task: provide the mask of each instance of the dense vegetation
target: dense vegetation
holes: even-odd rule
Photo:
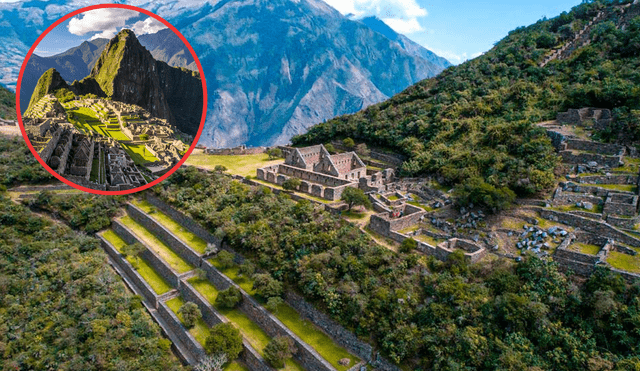
[[[108,266],[105,255],[96,239],[73,231],[68,227],[36,215],[26,208],[16,204],[0,195],[0,370],[178,370],[182,368],[170,351],[170,342],[160,336],[159,329],[146,312],[139,298],[128,293],[118,276]]]
[[[556,265],[532,257],[517,266],[499,260],[469,267],[461,255],[454,254],[446,264],[411,253],[396,254],[374,243],[355,226],[316,208],[307,201],[293,202],[285,194],[275,195],[266,187],[251,188],[220,174],[200,172],[193,168],[179,170],[166,181],[153,189],[163,198],[188,213],[231,246],[252,260],[260,273],[270,275],[292,289],[299,291],[345,326],[376,344],[390,359],[420,369],[459,370],[465,369],[534,370],[609,370],[625,370],[640,366],[640,283],[630,287],[607,270],[600,270],[582,287],[558,272]]]
[[[621,125],[630,127],[639,133],[640,83],[639,33],[640,17],[629,19],[627,27],[617,27],[620,17],[611,4],[631,1],[587,1],[552,20],[542,20],[531,26],[516,29],[483,56],[446,70],[436,78],[422,81],[389,100],[352,115],[346,115],[315,126],[306,134],[293,138],[294,144],[324,143],[330,140],[348,137],[405,154],[410,159],[401,166],[405,175],[435,174],[440,181],[449,185],[468,184],[466,194],[483,194],[477,198],[488,207],[500,207],[499,199],[514,197],[510,194],[528,195],[553,186],[553,171],[558,161],[547,137],[535,124],[542,121],[554,119],[558,111],[589,106],[613,109]],[[552,62],[545,67],[539,67],[546,54],[570,40],[601,10],[606,9],[606,17],[590,30],[591,44],[576,51],[566,60]]]
[[[4,86],[0,85],[0,118],[5,119],[16,119],[15,102],[15,94],[8,90]]]
[[[52,181],[53,177],[40,164],[26,146],[22,137],[8,137],[0,134],[0,187],[9,187],[19,185],[23,183],[35,184]]]

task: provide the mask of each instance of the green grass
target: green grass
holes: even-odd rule
[[[563,212],[578,211],[596,213],[602,213],[603,209],[603,205],[598,204],[594,205],[594,209],[590,210],[585,209],[580,207],[578,207],[574,204],[570,205],[564,205],[551,207],[550,209]]]
[[[570,251],[571,250],[577,251],[586,254],[593,255],[597,255],[598,253],[601,249],[602,248],[596,245],[576,242],[569,247]]]
[[[207,242],[180,225],[167,215],[153,206],[148,202],[144,200],[134,200],[133,203],[138,207],[147,213],[153,218],[172,232],[184,242],[196,251],[204,255],[207,246]]]
[[[169,292],[172,288],[144,259],[128,256],[126,258],[155,292],[159,295]],[[120,238],[113,230],[109,229],[102,233],[102,236],[114,246],[118,252],[122,253],[122,248],[127,245],[125,241]]]
[[[142,165],[149,162],[154,162],[158,160],[151,152],[147,150],[145,145],[141,144],[134,145],[130,144],[122,144],[124,148],[131,157],[136,165]]]
[[[271,339],[260,327],[242,312],[237,309],[227,309],[216,307],[217,310],[231,322],[234,326],[240,330],[244,338],[250,343],[253,348],[261,354]],[[202,280],[196,277],[188,280],[189,283],[214,306],[218,293],[216,287],[207,280]],[[290,360],[284,370],[304,370],[295,362]]]
[[[407,203],[414,206],[421,208],[428,212],[435,210],[433,209],[435,208],[419,203],[421,202],[415,201],[408,201]]]
[[[283,163],[284,159],[269,160],[268,155],[267,154],[245,155],[237,156],[209,155],[205,154],[201,151],[194,151],[189,157],[185,164],[197,166],[208,169],[213,170],[216,165],[222,165],[226,167],[229,173],[239,175],[244,177],[249,176],[255,176],[257,169],[271,165]]]
[[[622,191],[629,192],[635,192],[637,187],[635,185],[631,185],[623,184],[625,185],[617,184],[581,184],[581,186],[585,186],[598,187],[606,189]]]
[[[413,236],[414,239],[424,242],[430,245],[435,247],[438,244],[444,241],[440,239],[436,239],[430,236],[422,234],[417,235],[419,236]]]
[[[234,362],[229,363],[225,366],[223,370],[226,371],[249,371],[249,369],[237,361],[232,361]]]
[[[124,217],[120,218],[120,221],[137,235],[140,240],[144,242],[178,273],[184,273],[194,269],[193,266],[184,260],[153,234],[141,225],[128,216]]]
[[[188,329],[189,333],[204,347],[206,342],[206,340],[210,333],[210,328],[201,317],[195,324],[192,328]],[[185,302],[180,296],[167,301],[166,302],[167,306],[174,312],[184,325],[184,321],[182,315],[178,313],[180,308]]]
[[[394,195],[388,197],[386,198],[390,201],[395,201],[399,200],[399,197],[398,196],[394,194]]]
[[[304,341],[312,347],[324,358],[328,361],[338,370],[343,371],[347,370],[359,362],[358,358],[350,354],[348,351],[334,343],[333,340],[309,321],[302,319],[300,315],[291,307],[284,302],[277,309],[275,316]],[[343,366],[338,363],[341,358],[347,358],[351,359],[349,366]]]
[[[608,256],[607,261],[612,267],[634,273],[640,273],[640,255],[633,256],[622,253],[615,251],[611,251]]]
[[[92,167],[90,175],[90,181],[97,182],[99,181],[100,173],[99,163],[99,159],[94,159],[92,163]]]

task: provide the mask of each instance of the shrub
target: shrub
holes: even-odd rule
[[[222,354],[226,355],[228,360],[232,360],[236,359],[242,350],[242,337],[239,330],[229,323],[220,323],[215,325],[211,329],[210,334],[207,338],[205,344],[205,351],[209,354],[219,355]]]
[[[278,297],[282,295],[283,291],[282,283],[274,278],[270,274],[257,274],[253,276],[254,282],[253,288],[256,290],[257,294],[265,298]]]
[[[221,250],[217,255],[217,260],[219,264],[222,269],[226,269],[230,268],[234,266],[234,255],[226,250]]]
[[[201,312],[199,308],[195,303],[191,302],[187,302],[182,305],[178,311],[182,316],[183,321],[186,327],[190,328],[194,326],[195,324],[202,316]]]
[[[418,247],[418,245],[417,241],[412,238],[407,238],[401,243],[400,252],[404,253],[408,253],[414,250]]]
[[[229,288],[220,292],[217,297],[215,302],[216,306],[227,309],[233,309],[239,304],[242,299],[242,295],[239,289],[233,287],[229,287]]]
[[[291,358],[296,351],[295,347],[292,340],[288,337],[284,336],[278,336],[270,341],[268,345],[264,349],[264,353],[263,357],[270,365],[276,368],[284,368],[286,360]]]

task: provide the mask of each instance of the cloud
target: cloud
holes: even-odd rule
[[[356,18],[360,18],[368,16],[376,16],[381,19],[397,32],[404,34],[419,32],[424,30],[418,19],[428,15],[427,10],[423,8],[414,0],[324,0],[331,6],[343,14],[353,14]]]
[[[69,32],[75,35],[81,36],[91,32],[101,32],[105,34],[123,27],[128,19],[139,16],[140,13],[131,10],[115,8],[104,8],[85,12],[78,16],[71,19],[68,26]]]
[[[382,18],[383,22],[385,23],[395,31],[401,34],[409,34],[423,31],[425,30],[416,18],[405,20],[407,19],[387,18]]]
[[[143,21],[139,21],[134,24],[131,28],[136,35],[151,34],[155,33],[168,27],[162,23],[154,18],[150,17]]]
[[[114,29],[105,30],[102,32],[94,35],[88,40],[92,40],[100,38],[109,39],[111,39],[116,36],[117,30],[116,28],[112,28]]]

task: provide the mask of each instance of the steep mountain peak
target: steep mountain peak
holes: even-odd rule
[[[61,93],[65,93],[70,92],[70,87],[55,68],[50,68],[39,78],[38,82],[29,102],[29,109],[43,97],[48,94],[58,95]]]
[[[373,30],[381,34],[389,39],[393,41],[397,41],[400,35],[397,33],[382,20],[376,16],[371,16],[360,19],[360,22],[366,25]]]

